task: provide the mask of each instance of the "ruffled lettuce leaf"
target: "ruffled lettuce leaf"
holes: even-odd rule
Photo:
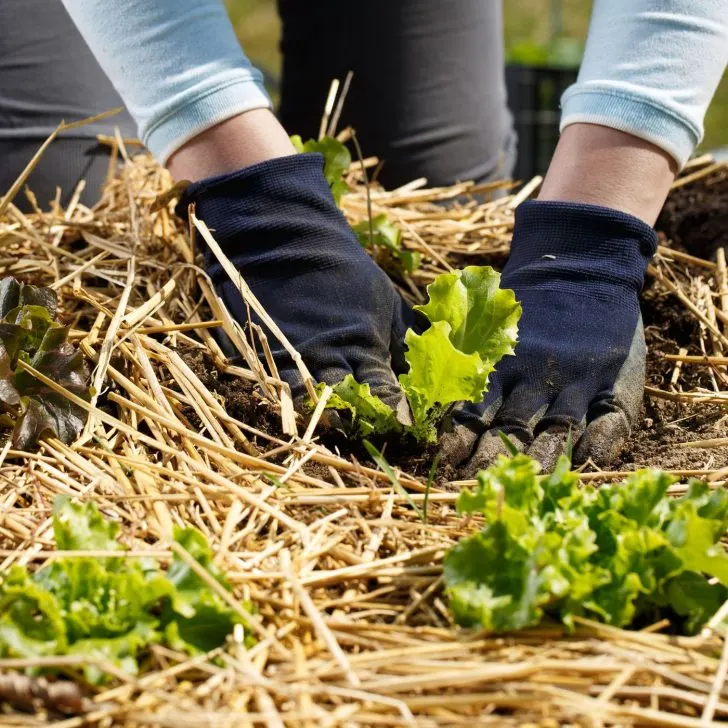
[[[547,614],[572,627],[574,616],[585,616],[623,627],[669,607],[673,616],[682,617],[685,631],[696,632],[728,597],[728,558],[720,542],[728,527],[728,493],[693,482],[685,495],[677,500],[666,495],[673,478],[658,471],[642,470],[631,475],[621,483],[603,486],[598,490],[581,486],[564,456],[552,476],[540,476],[537,463],[523,454],[509,459],[504,457],[478,477],[475,491],[463,490],[457,505],[461,512],[482,514],[486,523],[480,532],[462,540],[447,553],[444,564],[446,588],[454,616],[459,623],[502,632],[537,625]]]
[[[446,322],[450,325],[449,338],[454,347],[466,354],[476,353],[491,370],[503,356],[514,354],[521,308],[512,289],[500,289],[500,274],[490,267],[469,266],[464,269],[440,275],[427,288],[429,299],[427,304],[414,308],[425,314],[431,323]]]
[[[151,644],[163,644],[193,655],[222,645],[240,618],[213,589],[180,559],[176,556],[165,574],[154,559],[125,558],[125,548],[117,541],[118,525],[101,514],[93,503],[79,505],[59,496],[54,506],[53,524],[57,548],[76,551],[99,550],[118,552],[119,556],[100,558],[85,557],[61,558],[33,573],[20,566],[13,567],[0,588],[0,656],[27,658],[54,655],[81,655],[90,662],[84,666],[85,679],[94,685],[108,679],[98,665],[90,664],[96,659],[108,660],[119,669],[132,675],[139,673],[141,660]],[[204,536],[193,528],[176,530],[175,538],[200,565],[226,589],[231,588],[212,561],[212,552]]]

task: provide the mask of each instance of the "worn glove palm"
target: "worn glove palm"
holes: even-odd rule
[[[332,197],[323,173],[323,158],[317,154],[302,154],[267,161],[234,173],[197,182],[187,188],[177,210],[183,213],[192,201],[196,204],[196,215],[207,224],[223,251],[244,277],[251,290],[300,354],[316,380],[334,384],[351,372],[360,383],[370,383],[373,392],[406,417],[406,406],[392,366],[399,370],[403,364],[403,339],[413,315],[385,274],[363,250]],[[210,251],[205,251],[206,269],[231,314],[243,326],[247,320],[247,311],[239,292]],[[269,337],[280,376],[291,385],[294,397],[304,397],[303,382],[291,358],[273,337]]]
[[[602,465],[616,459],[639,411],[644,388],[645,344],[638,299],[649,259],[656,250],[657,236],[647,224],[628,214],[602,207],[560,202],[525,202],[517,210],[510,258],[502,274],[502,287],[514,289],[523,309],[515,355],[500,361],[483,404],[465,407],[453,416],[454,429],[442,437],[444,457],[453,464],[463,464],[467,476],[488,465],[505,448],[497,432],[508,434],[516,446],[527,451],[549,470],[570,436],[575,446],[574,457],[579,462],[590,458]]]

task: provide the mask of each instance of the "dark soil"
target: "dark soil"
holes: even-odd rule
[[[637,466],[647,465],[668,469],[689,469],[728,467],[728,448],[699,449],[680,449],[674,446],[684,442],[728,437],[727,411],[718,405],[674,403],[648,395],[645,399],[643,415],[633,434],[629,448],[615,468],[633,469]],[[717,247],[728,246],[728,175],[723,171],[672,191],[655,226],[661,234],[661,243],[705,259],[714,259]],[[699,323],[673,296],[659,291],[652,281],[648,281],[642,296],[642,311],[648,348],[647,371],[647,385],[668,391],[675,363],[664,359],[664,354],[677,354],[682,346],[692,354],[702,353],[695,347],[699,337]],[[708,367],[684,365],[680,379],[684,388],[713,388]]]
[[[646,465],[668,469],[687,469],[716,468],[728,466],[728,448],[705,449],[679,449],[674,446],[680,443],[728,436],[728,427],[724,417],[726,412],[720,405],[675,403],[647,395],[644,402],[643,415],[633,433],[629,448],[615,465],[615,469],[631,469]],[[695,344],[699,339],[699,326],[695,318],[670,295],[659,291],[649,280],[642,297],[642,311],[648,349],[647,366],[647,385],[668,391],[675,363],[665,359],[664,354],[677,354],[681,346],[696,354]],[[684,388],[712,388],[708,367],[684,365],[680,379]]]
[[[209,355],[203,351],[198,349],[180,350],[181,356],[206,387],[224,400],[227,413],[231,416],[250,426],[274,437],[281,437],[280,420],[280,413],[263,397],[254,383],[220,372]],[[192,422],[196,420],[195,411],[190,408],[185,413]],[[264,442],[260,445],[270,449]],[[255,437],[251,436],[251,440],[255,441]]]
[[[656,226],[661,231],[677,246],[681,247],[693,255],[709,259],[713,257],[717,247],[728,245],[728,173],[724,167],[714,174],[675,190],[668,197]]]

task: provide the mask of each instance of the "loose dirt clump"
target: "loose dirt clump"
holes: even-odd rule
[[[238,420],[267,434],[277,437],[281,436],[280,415],[279,409],[263,397],[255,383],[223,373],[215,364],[212,357],[206,351],[199,349],[190,349],[179,352],[186,363],[209,390],[219,397],[224,404],[227,413]]]

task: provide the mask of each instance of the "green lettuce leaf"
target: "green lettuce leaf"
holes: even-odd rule
[[[494,368],[492,363],[485,361],[476,353],[467,354],[453,346],[450,336],[450,325],[444,321],[438,321],[420,336],[410,329],[404,338],[408,348],[405,357],[410,367],[408,373],[400,376],[400,382],[409,400],[413,415],[415,431],[418,438],[433,442],[437,439],[436,423],[447,405],[463,400],[479,403],[487,386],[488,377]]]
[[[107,660],[121,670],[133,675],[139,671],[139,662],[151,644],[162,644],[193,654],[220,646],[241,619],[215,591],[180,559],[176,557],[165,574],[155,560],[124,557],[124,549],[116,540],[118,525],[104,517],[92,503],[78,505],[60,496],[54,505],[54,530],[57,547],[66,550],[109,550],[120,553],[118,557],[98,558],[84,557],[60,558],[32,574],[24,567],[13,567],[0,588],[0,656],[25,657],[69,654],[85,656],[90,662],[83,667],[86,679],[95,685],[108,679],[98,667],[90,664],[95,659]],[[212,560],[212,552],[203,535],[194,529],[179,529],[174,537],[202,567],[228,591],[230,587]]]
[[[327,403],[327,408],[347,411],[351,416],[355,431],[362,437],[367,437],[373,434],[384,434],[401,431],[402,427],[396,418],[394,411],[378,397],[370,392],[370,384],[358,384],[350,373],[340,382],[333,387],[333,392]],[[321,384],[319,390],[324,389]]]
[[[680,616],[685,618],[685,630],[689,633],[696,633],[717,611],[728,598],[728,588],[721,583],[710,583],[702,574],[686,570],[668,582],[663,592],[656,594],[655,601],[660,607],[669,607]]]
[[[343,175],[347,172],[351,164],[351,155],[346,146],[334,138],[326,136],[319,140],[310,139],[304,143],[299,135],[295,135],[290,138],[298,153],[318,153],[324,156],[324,175],[328,183],[337,206],[343,194],[349,191],[349,187],[343,179]]]
[[[406,275],[410,276],[418,269],[421,264],[422,257],[420,253],[408,250],[402,246],[400,229],[390,222],[384,213],[371,218],[371,227],[368,219],[352,227],[361,245],[375,253],[375,259],[382,268],[393,275]]]
[[[512,290],[500,288],[500,275],[489,266],[481,267],[471,266],[464,269],[441,275],[427,287],[429,303],[414,308],[425,314],[433,324],[442,320],[450,325],[449,338],[454,347],[467,354],[477,353],[491,368],[504,356],[513,354],[517,338],[517,325],[522,311]]]
[[[503,458],[478,476],[476,491],[463,490],[457,504],[461,513],[482,513],[485,523],[481,531],[461,541],[447,553],[444,564],[446,588],[453,614],[460,623],[502,632],[538,624],[545,615],[558,618],[571,628],[575,616],[583,615],[622,627],[667,607],[684,620],[683,629],[694,633],[716,612],[728,593],[728,557],[719,541],[728,528],[728,495],[722,490],[710,491],[704,484],[692,483],[684,496],[677,500],[666,495],[673,478],[658,471],[638,471],[621,482],[603,486],[598,490],[579,486],[578,475],[571,472],[567,458],[561,458],[553,475],[540,476],[537,464],[525,455]]]
[[[240,620],[236,613],[184,562],[176,555],[167,572],[167,577],[175,589],[175,595],[162,617],[162,623],[166,629],[175,635],[178,647],[192,653],[210,650],[222,643]],[[175,540],[219,583],[228,591],[230,586],[223,574],[213,562],[211,549],[203,535],[194,528],[181,529],[177,527],[175,531]]]
[[[53,526],[57,549],[63,550],[105,550],[122,551],[123,547],[117,540],[119,524],[101,514],[94,503],[80,504],[73,503],[68,496],[61,495],[55,499],[53,507]]]
[[[46,590],[42,585],[36,584],[24,567],[16,566],[12,567],[0,589],[0,654],[22,658],[65,653],[68,645],[67,634],[61,606],[54,594]]]

